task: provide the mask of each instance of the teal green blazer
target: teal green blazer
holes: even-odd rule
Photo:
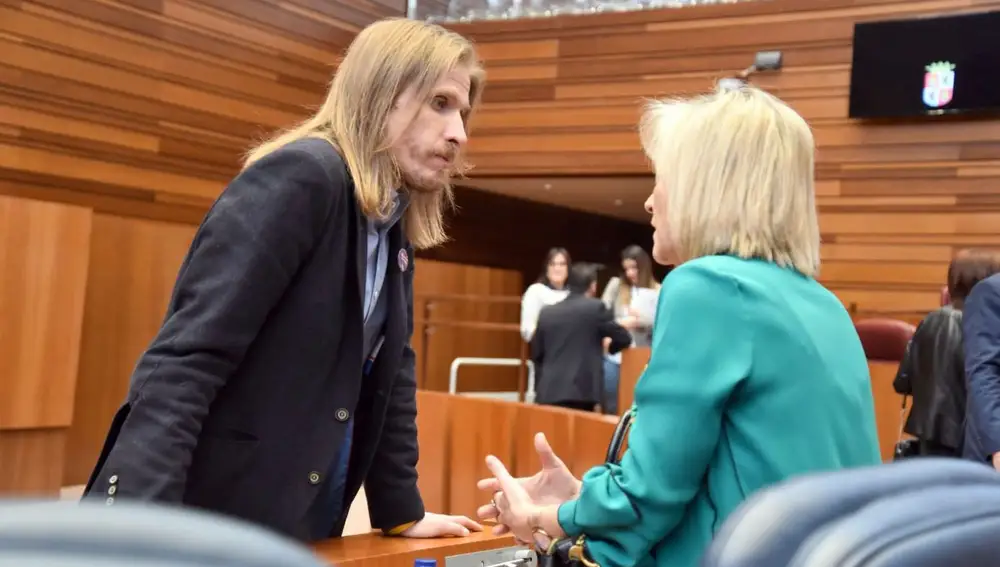
[[[559,523],[569,536],[586,535],[590,554],[603,567],[632,566],[695,567],[722,522],[753,492],[797,475],[881,463],[867,361],[851,319],[840,301],[815,280],[770,262],[712,255],[687,262],[672,270],[661,288],[649,365],[635,387],[635,417],[621,464],[596,467],[584,475],[581,495],[559,507]]]

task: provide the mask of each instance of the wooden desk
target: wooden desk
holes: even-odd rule
[[[368,534],[352,536],[331,540],[315,545],[314,550],[321,559],[330,564],[339,567],[411,567],[416,559],[436,559],[439,567],[444,567],[446,557],[491,549],[503,548],[516,545],[512,536],[494,536],[490,531],[490,526],[484,526],[484,531],[462,538],[416,539],[386,537],[375,532]]]

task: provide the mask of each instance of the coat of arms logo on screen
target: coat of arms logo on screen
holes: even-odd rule
[[[925,67],[924,85],[922,98],[925,105],[934,108],[939,108],[948,104],[952,99],[954,94],[955,72],[955,65],[945,61],[938,61],[930,64]]]

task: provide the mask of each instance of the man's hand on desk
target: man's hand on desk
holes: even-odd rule
[[[469,535],[471,531],[482,531],[482,526],[476,522],[464,516],[457,516],[438,514],[427,512],[422,520],[417,522],[399,534],[401,537],[414,538],[433,538],[447,536],[465,537]]]
[[[535,448],[542,466],[540,471],[533,476],[516,479],[518,483],[523,487],[532,502],[539,506],[556,506],[577,497],[582,482],[575,478],[566,466],[554,452],[542,433],[537,433],[534,439]],[[495,477],[480,480],[477,484],[480,489],[491,494],[493,498],[491,502],[477,509],[477,516],[484,521],[498,519],[497,505],[504,510],[506,504],[500,481]],[[494,534],[501,535],[510,531],[509,527],[501,523],[493,527]]]

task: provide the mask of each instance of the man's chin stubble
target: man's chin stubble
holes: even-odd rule
[[[431,182],[427,180],[418,181],[408,177],[406,185],[412,192],[427,194],[435,193],[444,191],[450,181],[450,177],[444,181],[437,179]]]

